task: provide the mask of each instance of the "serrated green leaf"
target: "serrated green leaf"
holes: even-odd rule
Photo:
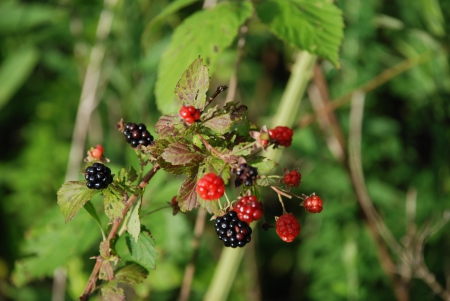
[[[165,19],[179,10],[187,6],[192,3],[200,1],[198,0],[177,0],[172,2],[165,7],[163,11],[162,11],[148,23],[142,35],[141,42],[144,48],[148,48],[155,40],[157,36],[159,36],[161,25]]]
[[[245,156],[249,155],[252,151],[252,147],[249,147],[254,144],[253,142],[249,142],[247,143],[241,143],[237,145],[233,148],[232,153],[237,156]]]
[[[128,211],[127,215],[129,215],[129,218],[126,225],[127,232],[134,238],[135,242],[137,242],[141,229],[140,212],[141,204],[141,200],[140,197],[131,210]]]
[[[155,125],[155,131],[159,136],[160,138],[179,136],[186,130],[186,127],[181,118],[178,114],[172,114],[168,115],[164,115],[159,118]]]
[[[125,207],[122,201],[123,200],[123,196],[121,192],[121,191],[114,187],[110,186],[107,189],[103,190],[104,199],[104,203],[105,213],[111,221],[115,221],[123,217],[122,215],[122,211]]]
[[[102,286],[101,290],[102,300],[107,301],[126,301],[125,296],[123,290],[123,289],[118,287],[118,282],[116,281],[109,281]]]
[[[194,106],[196,108],[202,110],[204,109],[206,102],[206,93],[209,88],[209,81],[208,68],[203,65],[203,60],[199,57],[194,60],[192,64],[185,70],[177,84],[174,92],[178,99],[180,105]]]
[[[65,221],[66,223],[72,219],[76,215],[86,202],[90,200],[90,199],[99,191],[87,188],[84,181],[70,181],[65,183],[64,183],[57,193],[57,202],[61,212],[62,212],[65,217]]]
[[[247,1],[241,1],[237,3],[222,3],[215,6],[215,8],[202,10],[195,13],[185,20],[176,28],[171,40],[170,44],[161,59],[158,69],[158,76],[155,89],[156,100],[158,108],[163,114],[178,111],[179,105],[175,103],[174,88],[184,71],[198,56],[202,57],[208,66],[211,74],[214,68],[216,62],[223,50],[231,44],[236,36],[239,28],[247,18],[251,16],[253,9],[252,4]]]
[[[118,282],[122,282],[132,284],[136,284],[140,283],[147,277],[148,273],[148,271],[142,266],[136,263],[130,262],[123,267],[116,271],[114,279],[118,281]]]
[[[220,175],[224,181],[226,185],[231,176],[230,173],[230,169],[227,164],[224,163],[221,159],[213,157],[208,157],[205,161],[201,166],[197,175],[198,178],[202,178],[205,174],[210,173],[214,173]]]
[[[338,52],[343,36],[343,29],[344,25],[343,21],[342,12],[332,3],[325,0],[267,0],[259,3],[256,8],[257,13],[262,22],[266,24],[276,35],[288,43],[329,60],[337,67],[339,67]]]
[[[199,150],[195,150],[188,146],[187,142],[176,142],[169,145],[160,156],[166,161],[175,165],[195,165],[199,162],[203,160],[204,155],[199,152]]]
[[[261,157],[252,158],[252,160],[249,160],[248,163],[252,165],[251,166],[255,167],[258,169],[258,173],[262,173],[267,172],[278,166],[278,163],[272,160],[265,157],[263,157],[259,156]]]
[[[198,207],[199,205],[197,200],[196,185],[197,181],[197,177],[195,176],[188,176],[182,184],[179,190],[177,198],[181,211],[185,212],[186,211],[190,211]]]
[[[148,270],[155,269],[155,261],[157,253],[155,249],[155,242],[149,231],[142,227],[137,244],[128,233],[126,237],[125,237],[128,248],[131,255],[132,260],[133,260]]]
[[[233,124],[233,121],[230,114],[223,114],[214,117],[210,119],[203,123],[203,125],[220,134],[223,134],[229,131],[229,130]]]

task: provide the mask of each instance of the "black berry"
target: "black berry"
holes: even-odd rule
[[[95,163],[87,168],[86,167],[85,174],[85,179],[87,180],[86,185],[89,189],[98,189],[98,190],[106,188],[112,181],[113,179],[112,177],[110,168],[100,163]]]
[[[220,218],[219,216],[215,221],[215,229],[219,239],[223,242],[224,246],[233,248],[240,247],[244,246],[251,241],[252,230],[248,223],[242,221],[237,217],[237,213],[235,211],[231,211]]]
[[[239,187],[240,185],[245,184],[245,186],[250,186],[254,185],[258,175],[257,168],[251,166],[245,163],[239,165],[239,166],[235,171],[237,177],[235,181],[235,187]]]
[[[126,138],[127,143],[132,144],[130,145],[134,148],[138,146],[138,145],[142,145],[147,146],[153,142],[153,137],[147,129],[145,125],[143,124],[127,123],[125,126],[125,131],[124,129],[123,133]]]

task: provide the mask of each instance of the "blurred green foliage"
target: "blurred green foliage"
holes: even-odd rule
[[[82,291],[94,263],[88,258],[97,254],[101,234],[95,222],[83,211],[67,225],[57,208],[56,192],[64,181],[82,83],[91,50],[96,41],[96,26],[104,5],[102,1],[29,1],[5,0],[0,3],[0,150],[0,218],[2,243],[0,247],[0,300],[50,300],[55,267],[62,267],[67,277],[66,300],[76,300]],[[335,4],[343,11],[345,26],[344,39],[340,49],[340,69],[335,69],[329,61],[321,62],[333,99],[351,91],[399,62],[429,53],[430,59],[393,79],[367,94],[363,126],[362,153],[365,177],[372,200],[395,237],[400,240],[405,234],[405,207],[406,191],[413,187],[418,190],[416,220],[418,227],[429,220],[437,220],[450,205],[450,84],[449,63],[450,1],[407,1],[341,0]],[[293,146],[285,151],[281,166],[299,166],[303,177],[301,186],[293,191],[299,194],[315,192],[324,200],[324,211],[318,215],[307,215],[296,202],[286,202],[287,209],[299,217],[303,228],[299,239],[289,245],[281,241],[274,231],[256,231],[228,300],[250,300],[259,292],[262,300],[394,300],[392,285],[382,270],[374,243],[363,221],[347,170],[330,153],[320,128],[315,123],[296,130]],[[151,129],[159,117],[155,96],[156,79],[161,72],[160,62],[178,25],[202,8],[202,1],[179,1],[178,6],[168,1],[120,0],[114,10],[114,23],[105,44],[107,51],[103,62],[98,97],[100,101],[92,116],[85,148],[102,143],[114,174],[123,166],[138,165],[137,159],[114,126],[119,119],[146,123]],[[249,107],[251,121],[261,125],[276,126],[269,123],[289,76],[293,48],[275,37],[255,15],[251,18],[238,75],[238,92],[236,98]],[[158,254],[156,268],[143,283],[136,287],[133,300],[173,300],[177,298],[186,266],[190,259],[195,211],[175,216],[168,209],[146,216],[143,221],[155,240]],[[200,247],[191,300],[201,300],[208,286],[221,250],[211,223],[207,223]],[[425,261],[439,283],[444,285],[449,276],[450,225],[446,225],[429,240],[425,249]],[[142,215],[167,204],[182,182],[182,178],[158,173],[145,190]],[[222,49],[216,60],[210,89],[227,83],[233,71],[237,48],[235,40],[230,47]],[[410,300],[440,300],[421,280],[412,280],[409,287]],[[262,189],[268,222],[281,213],[276,194]],[[349,129],[349,107],[345,106],[335,111],[346,137]],[[298,119],[312,111],[309,101],[303,101]],[[170,5],[176,7],[155,21],[155,17]],[[95,197],[91,202],[100,211],[103,205]],[[251,265],[253,253],[256,258],[256,266]]]

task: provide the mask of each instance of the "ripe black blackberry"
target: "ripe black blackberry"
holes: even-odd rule
[[[219,239],[223,241],[224,246],[233,248],[240,247],[244,246],[251,241],[251,237],[252,231],[251,227],[245,222],[238,219],[236,211],[231,211],[220,218],[219,216],[215,221],[215,228]]]
[[[98,189],[98,190],[106,188],[112,181],[113,179],[110,168],[100,163],[95,163],[87,168],[86,167],[85,176],[86,181],[87,179],[86,186],[90,189]]]
[[[147,127],[143,124],[128,123],[125,125],[125,129],[123,132],[126,138],[127,143],[132,144],[130,145],[134,148],[140,145],[148,146],[152,141],[153,143],[153,137],[150,133],[146,128]]]
[[[257,168],[251,166],[246,163],[243,163],[239,165],[239,166],[235,171],[237,177],[235,181],[235,187],[238,187],[243,184],[246,186],[250,186],[254,185],[258,175]]]

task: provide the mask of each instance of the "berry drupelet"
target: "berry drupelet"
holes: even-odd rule
[[[234,206],[233,211],[236,211],[237,215],[239,219],[246,222],[250,224],[252,221],[257,220],[261,218],[263,213],[263,206],[254,195],[248,195],[250,196],[245,196],[239,199],[239,200]]]
[[[299,235],[301,227],[300,224],[293,214],[291,214],[285,213],[277,219],[276,224],[276,232],[283,241],[287,242],[291,242]]]
[[[147,146],[153,142],[153,137],[147,129],[145,125],[143,124],[128,123],[125,125],[125,129],[123,132],[126,138],[127,143],[132,144],[130,145],[134,148],[138,146],[138,145],[142,145]]]
[[[100,163],[94,163],[93,165],[86,168],[85,175],[85,179],[87,180],[86,185],[89,189],[98,189],[98,190],[106,188],[110,183],[112,183],[113,178],[111,174],[111,170],[106,166]]]
[[[215,228],[219,239],[223,242],[224,246],[233,248],[240,247],[244,246],[251,241],[251,237],[252,231],[251,227],[245,221],[241,221],[238,217],[236,211],[231,211],[220,218],[219,216],[215,221]]]

